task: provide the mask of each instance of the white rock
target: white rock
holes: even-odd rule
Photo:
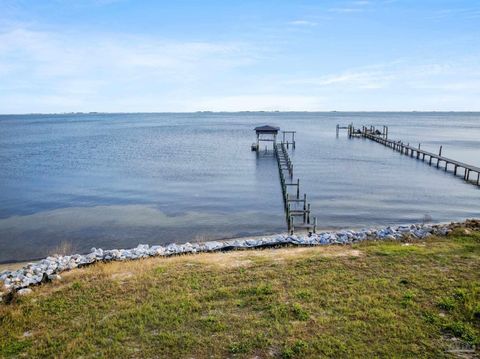
[[[24,288],[17,291],[17,293],[18,295],[23,296],[31,294],[33,292],[32,289],[28,288]]]
[[[246,245],[250,247],[253,247],[258,245],[259,243],[260,242],[254,239],[249,239],[247,240],[246,241]]]
[[[205,245],[207,251],[212,251],[221,248],[222,244],[221,242],[215,241],[209,241],[211,242],[207,242],[203,245]]]

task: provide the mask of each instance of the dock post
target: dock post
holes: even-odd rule
[[[336,136],[338,139],[339,135],[339,124],[337,124],[336,127]]]
[[[297,196],[297,199],[299,199],[299,192],[300,194],[299,185],[300,180],[298,177],[297,182],[297,194],[296,192]]]
[[[317,222],[317,218],[315,216],[314,218],[314,222],[313,233],[316,233]]]
[[[306,201],[306,193],[304,194],[303,211],[304,211],[303,214],[303,223],[307,222],[306,221],[306,212],[307,208]]]
[[[439,151],[439,156],[442,156],[442,147],[444,146],[440,146]],[[440,158],[438,158],[437,161],[437,169],[439,166]]]

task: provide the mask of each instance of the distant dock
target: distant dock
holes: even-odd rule
[[[339,128],[347,128],[349,138],[362,137],[374,141],[394,150],[395,151],[415,159],[427,162],[430,166],[434,165],[438,168],[442,168],[446,172],[450,170],[453,175],[458,176],[459,171],[463,175],[463,179],[467,182],[480,186],[480,167],[475,166],[443,156],[442,153],[443,146],[440,146],[438,154],[423,150],[420,143],[417,147],[406,144],[401,141],[395,141],[388,138],[388,126],[383,126],[381,131],[373,126],[368,127],[356,128],[351,124],[344,127],[337,126],[337,135]]]

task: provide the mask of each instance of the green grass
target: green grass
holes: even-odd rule
[[[164,357],[168,358],[239,357],[313,358],[324,357],[449,357],[453,336],[469,347],[480,345],[480,233],[474,232],[467,235],[458,232],[446,238],[432,238],[426,241],[408,243],[388,242],[372,242],[351,246],[273,249],[150,259],[125,263],[100,264],[66,273],[62,281],[37,287],[32,295],[18,298],[9,305],[0,305],[0,357]]]

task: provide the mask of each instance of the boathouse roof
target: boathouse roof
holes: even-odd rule
[[[281,128],[273,126],[267,125],[263,125],[265,126],[259,126],[255,128],[255,131],[258,133],[272,133],[277,134],[280,129]]]

